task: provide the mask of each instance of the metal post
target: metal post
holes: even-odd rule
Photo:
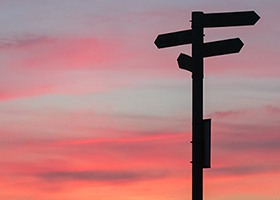
[[[193,78],[192,93],[193,91],[192,98],[192,130],[192,200],[203,200],[203,35],[204,37],[203,28],[203,12],[192,12],[192,40],[193,38],[192,47],[192,56],[194,63],[194,69],[192,77]]]

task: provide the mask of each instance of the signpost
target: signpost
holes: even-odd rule
[[[192,44],[192,57],[181,53],[177,60],[180,68],[191,72],[193,81],[192,87],[192,167],[192,200],[203,200],[203,168],[211,168],[210,157],[210,148],[211,144],[210,140],[211,126],[211,119],[203,120],[203,81],[204,73],[203,58],[239,52],[243,46],[243,42],[238,38],[212,42],[204,43],[204,28],[254,25],[260,18],[254,11],[244,11],[240,12],[214,13],[192,12],[192,29],[188,30],[164,34],[158,35],[155,41],[155,45],[159,48],[163,48],[187,44]]]

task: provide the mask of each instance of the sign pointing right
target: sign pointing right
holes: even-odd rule
[[[254,11],[245,11],[241,12],[237,12],[217,13],[204,13],[204,27],[210,28],[219,27],[235,26],[239,26],[254,25],[260,18],[259,14],[258,16]]]
[[[239,38],[233,38],[235,39],[230,39],[218,41],[205,43],[203,45],[203,57],[208,57],[222,55],[226,54],[237,53],[240,51],[244,44],[243,43]]]

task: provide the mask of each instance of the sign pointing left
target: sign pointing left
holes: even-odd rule
[[[195,65],[193,60],[192,57],[189,56],[185,54],[181,53],[177,59],[177,60],[179,67],[179,68],[187,70],[191,72],[194,72]]]
[[[175,46],[181,45],[188,44],[192,43],[192,30],[186,30],[182,31],[175,32],[163,34],[158,35],[154,43],[157,47],[158,48],[163,48]]]

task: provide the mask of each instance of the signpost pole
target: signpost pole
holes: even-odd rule
[[[203,30],[203,12],[192,12],[192,56],[194,63],[194,70],[192,76],[193,82],[192,87],[192,150],[192,200],[203,200],[203,138],[203,70],[203,39],[204,35]]]

